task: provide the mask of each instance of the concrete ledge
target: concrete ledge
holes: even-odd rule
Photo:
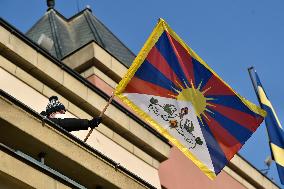
[[[95,54],[94,47],[92,43],[83,47],[84,51],[84,55],[83,57],[81,53],[73,53],[72,55],[68,56],[63,59],[63,62],[71,68],[74,69],[84,69],[84,65],[82,65],[82,62],[87,63],[94,58]],[[82,51],[80,50],[79,50],[80,52]]]
[[[106,161],[78,143],[72,140],[67,136],[60,132],[46,123],[43,127],[41,121],[21,109],[14,104],[1,97],[0,102],[1,109],[0,110],[0,142],[10,146],[15,149],[18,149],[36,158],[40,152],[44,152],[47,154],[46,159],[46,164],[56,170],[58,170],[62,173],[88,188],[92,188],[98,184],[110,189],[115,188],[127,188],[131,189],[140,188],[148,188],[127,175],[127,174],[116,169]],[[11,138],[18,138],[15,142]]]
[[[47,189],[45,188],[54,189],[71,189],[71,187],[67,186],[66,185],[38,170],[32,167],[10,155],[2,151],[0,151],[0,188],[28,188]],[[7,181],[7,179],[11,181],[5,184],[5,181]]]
[[[228,166],[232,171],[231,172],[225,169],[225,171],[229,174],[232,172],[235,172],[240,176],[236,177],[235,176],[233,177],[245,186],[249,188],[251,188],[250,185],[252,185],[256,188],[274,189],[278,189],[279,187],[264,175],[258,171],[257,171],[255,167],[254,167],[249,163],[242,158],[242,157],[237,154],[233,157]]]
[[[71,68],[79,72],[80,73],[92,66],[96,67],[113,80],[117,83],[118,83],[127,71],[127,68],[120,62],[115,58],[109,54],[109,53],[94,42],[90,42],[90,43],[78,50],[64,58],[62,61]]]
[[[115,88],[117,84],[117,83],[98,69],[96,67],[92,66],[92,67],[88,69],[82,73],[80,74],[85,78],[89,78],[95,75],[98,77],[113,88]],[[94,81],[95,83],[95,80]]]
[[[0,27],[0,42],[4,45],[2,46],[7,46],[5,45],[9,44],[10,38],[10,32],[5,29],[2,27]]]

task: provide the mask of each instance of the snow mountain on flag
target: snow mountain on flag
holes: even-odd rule
[[[150,37],[134,61],[128,72],[116,89],[115,95],[117,96],[135,111],[173,144],[177,147],[189,158],[210,178],[214,178],[240,149],[262,122],[265,112],[260,108],[246,100],[235,92],[197,55],[175,34],[163,20],[160,20]]]

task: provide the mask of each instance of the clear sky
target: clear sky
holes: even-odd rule
[[[80,10],[90,5],[94,15],[99,19],[127,46],[136,54],[137,54],[151,32],[160,17],[165,19],[174,31],[225,81],[240,94],[253,102],[258,104],[248,73],[247,68],[254,65],[281,122],[284,123],[284,104],[282,100],[284,93],[282,74],[284,69],[284,30],[284,0],[278,0],[189,0],[145,0],[141,1],[127,0],[56,0],[55,8],[67,18],[78,12],[78,4]],[[0,0],[0,16],[24,33],[45,13],[47,8],[45,0]],[[264,123],[263,123],[244,146],[240,154],[259,170],[265,168],[264,160],[269,154],[268,141]],[[273,178],[276,183],[280,185],[274,162],[268,175],[269,178]]]

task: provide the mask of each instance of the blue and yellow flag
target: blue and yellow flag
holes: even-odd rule
[[[117,87],[115,91],[115,95],[128,105],[174,145],[178,148],[202,170],[209,178],[213,179],[223,168],[249,138],[262,122],[265,111],[240,96],[229,87],[197,54],[181,40],[179,36],[170,28],[164,20],[160,19],[157,25],[136,58],[126,74]]]
[[[279,176],[281,183],[284,184],[284,131],[277,116],[273,107],[266,94],[258,76],[256,72],[257,71],[254,71],[255,75],[256,85],[256,90],[261,106],[267,113],[265,120],[266,125],[269,138],[269,141],[273,159],[276,163]]]

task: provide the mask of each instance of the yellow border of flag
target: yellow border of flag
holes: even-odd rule
[[[190,47],[186,45],[178,35],[173,31],[163,19],[159,19],[159,21],[150,36],[133,62],[127,73],[125,75],[116,88],[114,94],[116,96],[120,99],[127,105],[133,109],[136,113],[144,119],[166,138],[174,145],[178,148],[190,159],[211,179],[215,178],[216,174],[200,161],[182,144],[176,139],[165,129],[151,117],[137,106],[125,96],[123,95],[123,91],[134,75],[137,70],[145,60],[148,54],[157,41],[164,31],[166,31],[187,50],[190,55],[197,60],[202,64],[209,70],[228,87],[231,89],[231,87],[227,84],[207,65]],[[262,116],[265,116],[266,112],[260,108],[234,92],[241,100],[244,104],[254,112]]]

